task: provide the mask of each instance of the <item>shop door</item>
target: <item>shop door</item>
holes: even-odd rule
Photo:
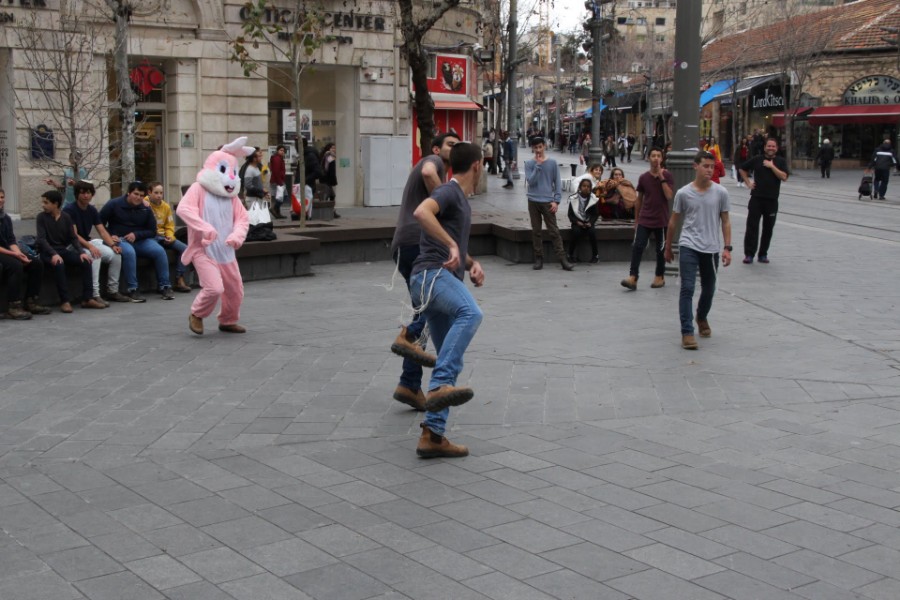
[[[163,182],[164,169],[163,152],[163,111],[139,111],[136,116],[135,141],[135,173],[136,179],[147,184],[154,182]]]

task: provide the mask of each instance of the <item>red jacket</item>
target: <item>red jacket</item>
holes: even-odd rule
[[[285,185],[285,179],[286,169],[283,157],[276,153],[271,156],[269,165],[270,173],[270,182],[274,185]]]
[[[722,161],[717,159],[715,162],[714,171],[711,179],[716,183],[720,183],[720,177],[725,176],[726,172],[724,164]]]

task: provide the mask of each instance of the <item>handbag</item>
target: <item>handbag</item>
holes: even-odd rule
[[[281,201],[284,199],[285,191],[285,186],[283,185],[277,185],[275,191],[275,200],[277,201]]]

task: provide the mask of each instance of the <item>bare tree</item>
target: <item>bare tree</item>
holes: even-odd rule
[[[54,146],[68,151],[48,154],[39,149],[30,156],[34,165],[55,178],[66,168],[71,167],[75,179],[82,168],[93,174],[108,172],[109,162],[107,131],[107,113],[108,97],[105,64],[96,58],[103,54],[104,37],[102,26],[78,13],[61,10],[55,13],[31,11],[22,16],[13,30],[17,48],[28,71],[12,69],[8,72],[8,87],[16,101],[18,122],[32,134],[40,136],[39,127],[52,131]],[[69,155],[74,159],[70,164]],[[44,136],[49,139],[49,131]]]
[[[129,71],[128,44],[129,23],[133,12],[132,0],[105,0],[106,6],[115,25],[115,33],[113,51],[113,62],[120,113],[119,148],[119,165],[122,183],[124,188],[125,183],[135,179],[135,160],[134,156],[135,136],[135,107],[138,99],[132,88]]]
[[[459,5],[460,0],[435,0],[429,10],[421,2],[416,9],[412,0],[398,0],[401,22],[402,43],[400,49],[412,73],[412,83],[414,87],[414,103],[420,136],[420,148],[423,156],[428,155],[435,129],[433,100],[427,86],[427,80],[429,60],[428,52],[423,43],[425,36],[445,13]]]
[[[806,15],[798,15],[798,4],[787,4],[781,8],[783,17],[782,28],[772,27],[780,31],[781,35],[772,35],[770,50],[775,63],[782,75],[780,79],[780,91],[784,100],[785,134],[783,142],[787,163],[791,166],[794,152],[793,143],[793,126],[796,110],[800,105],[800,99],[815,67],[825,52],[832,37],[835,21],[831,19],[819,19],[816,14]]]
[[[276,5],[273,0],[255,0],[245,4],[247,15],[243,25],[243,34],[230,41],[231,59],[242,67],[245,76],[261,78],[283,89],[291,99],[291,107],[295,115],[299,115],[302,90],[301,77],[306,69],[315,62],[316,51],[326,43],[337,43],[337,37],[325,33],[325,9],[319,1],[294,0],[287,10],[283,5]],[[299,131],[296,139],[298,160],[294,183],[305,184],[305,159]],[[270,75],[272,67],[261,69],[268,61],[288,64],[288,85],[283,78]],[[306,210],[300,210],[300,225],[305,226]],[[278,19],[268,20],[267,15],[281,15]]]

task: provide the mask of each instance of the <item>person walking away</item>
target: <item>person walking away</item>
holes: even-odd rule
[[[543,255],[542,220],[547,227],[553,244],[555,253],[563,269],[569,271],[574,269],[573,265],[568,261],[557,223],[556,216],[561,197],[561,178],[557,162],[546,156],[544,139],[536,136],[533,141],[534,158],[525,162],[526,194],[532,233],[534,259],[533,270],[543,269]]]
[[[748,214],[744,240],[744,264],[752,264],[758,248],[758,262],[765,264],[769,263],[768,252],[776,220],[781,183],[788,180],[790,172],[785,159],[777,155],[779,143],[773,138],[769,138],[765,143],[763,155],[754,156],[740,167],[741,176],[751,192],[748,208]],[[762,234],[759,233],[759,224],[762,218]]]
[[[272,155],[269,162],[270,176],[270,197],[274,200],[270,210],[274,219],[283,219],[288,218],[280,211],[286,197],[289,197],[289,193],[286,189],[286,165],[285,161],[286,149],[285,145],[279,144],[276,149],[276,153]]]
[[[485,138],[482,145],[482,149],[484,157],[484,163],[488,170],[488,174],[496,174],[496,171],[493,159],[493,144],[489,138]]]
[[[679,266],[681,282],[679,301],[679,312],[683,349],[694,350],[698,348],[693,325],[693,299],[698,271],[700,276],[701,292],[697,307],[696,323],[700,337],[708,338],[712,334],[708,319],[715,291],[720,251],[723,267],[731,264],[731,250],[730,202],[727,189],[711,180],[715,166],[715,155],[706,151],[700,151],[694,157],[695,179],[676,192],[665,244],[665,261],[673,262],[672,239],[680,225],[681,231],[679,242]],[[721,229],[722,241],[719,240],[718,229]]]
[[[516,149],[515,144],[508,131],[504,131],[503,152],[503,157],[505,164],[506,183],[502,187],[506,189],[512,189],[514,186],[512,176],[516,155]]]
[[[617,147],[619,155],[619,161],[624,163],[626,157],[628,145],[627,139],[623,131],[617,140]]]
[[[876,149],[869,164],[869,169],[874,170],[873,194],[881,200],[885,200],[890,174],[890,169],[893,165],[900,173],[900,164],[891,149],[891,140],[885,139],[881,145]]]
[[[821,174],[821,178],[830,178],[831,168],[835,153],[834,148],[828,138],[823,140],[815,158],[816,163],[820,166]]]
[[[608,136],[604,145],[604,152],[607,162],[607,166],[614,168],[617,166],[616,161],[616,144],[614,139],[612,135]]]
[[[635,229],[629,276],[621,281],[622,286],[632,291],[636,290],[642,256],[652,234],[655,240],[656,256],[655,277],[650,287],[655,289],[662,288],[665,284],[665,257],[666,227],[669,221],[669,204],[674,196],[674,177],[670,172],[662,168],[662,149],[654,148],[649,151],[650,169],[639,177],[637,189],[637,199],[635,207]]]
[[[590,163],[590,154],[591,142],[592,142],[590,133],[585,133],[581,146],[581,151],[580,160],[581,164],[585,165],[586,171]]]
[[[447,173],[450,166],[450,154],[453,147],[459,140],[456,134],[448,133],[432,138],[432,154],[422,158],[409,174],[405,187],[391,248],[392,256],[399,272],[404,279],[408,290],[414,262],[420,254],[421,226],[414,216],[415,211],[431,194],[436,188],[447,181]],[[421,388],[423,372],[422,366],[434,367],[436,356],[426,353],[421,341],[426,322],[419,310],[418,297],[411,294],[412,306],[416,311],[411,322],[401,330],[391,347],[392,352],[404,358],[400,379],[393,395],[394,399],[417,410],[424,410],[425,398]]]
[[[636,142],[636,137],[632,134],[628,134],[626,139],[627,143],[627,162],[630,163],[632,162],[631,156]]]
[[[414,216],[422,226],[421,251],[414,264],[410,287],[411,293],[418,298],[437,350],[437,359],[431,378],[425,406],[426,413],[416,451],[420,458],[459,457],[468,456],[468,448],[450,442],[444,437],[450,408],[467,402],[475,395],[471,387],[457,387],[457,380],[463,368],[463,357],[483,318],[483,313],[463,282],[466,270],[476,288],[484,284],[485,275],[481,265],[467,253],[471,224],[471,209],[467,196],[474,193],[483,168],[481,150],[476,144],[462,142],[453,146],[450,156],[453,177],[451,181],[433,190],[430,196],[415,209]]]

